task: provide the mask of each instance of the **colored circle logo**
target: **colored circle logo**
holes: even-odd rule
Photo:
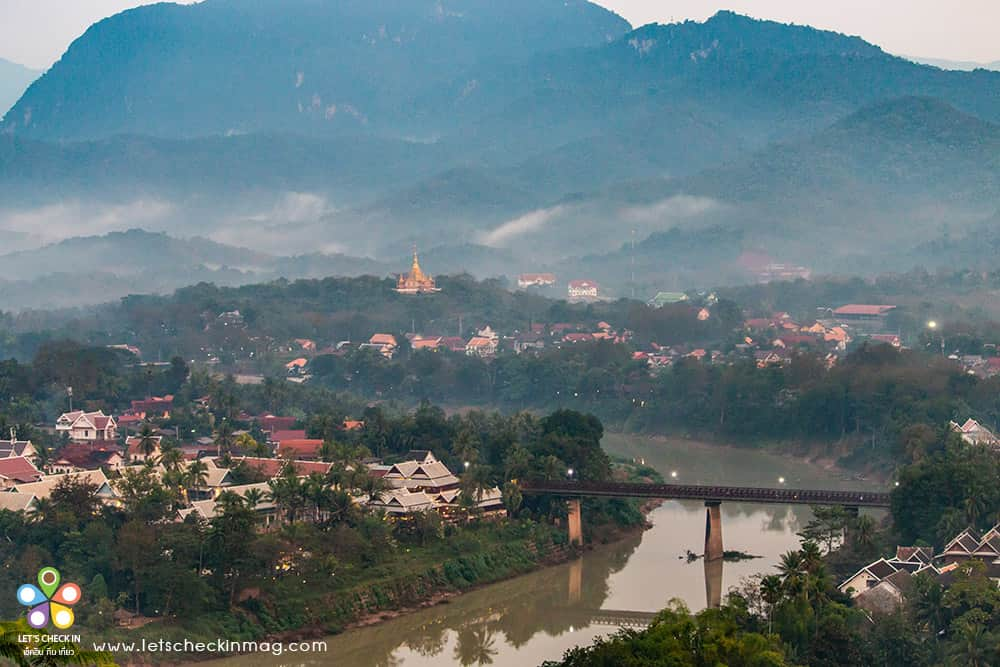
[[[44,628],[50,624],[59,629],[67,629],[75,623],[75,616],[71,607],[80,600],[82,592],[79,586],[72,582],[61,583],[61,575],[55,568],[45,567],[40,570],[37,577],[37,586],[33,584],[24,584],[19,587],[16,594],[18,602],[22,605],[28,607],[27,621],[30,626],[37,629]]]

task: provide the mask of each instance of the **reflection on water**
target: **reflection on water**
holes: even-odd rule
[[[796,533],[811,517],[807,507],[722,503],[724,548],[752,553],[763,558],[732,563],[687,561],[686,550],[700,553],[704,544],[705,508],[701,502],[668,501],[651,513],[653,529],[590,552],[575,561],[471,592],[446,603],[373,626],[329,638],[327,654],[305,657],[246,656],[214,662],[219,667],[335,664],[339,667],[461,665],[536,665],[545,660],[559,658],[565,650],[616,631],[618,625],[642,623],[674,597],[696,610],[719,600],[724,592],[748,575],[771,570],[780,555],[798,544]],[[768,480],[780,474],[805,486],[840,488],[857,485],[841,481],[815,468],[784,459],[757,456],[730,461],[725,467],[729,474],[710,482],[766,485]],[[665,446],[656,450],[644,445],[640,451],[649,463],[662,470],[684,463],[683,470],[708,470],[718,452]]]

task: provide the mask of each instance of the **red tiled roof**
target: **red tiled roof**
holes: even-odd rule
[[[303,458],[318,458],[320,449],[323,445],[324,441],[320,439],[294,439],[279,442],[278,452],[278,456],[296,459]]]
[[[568,283],[570,288],[579,289],[586,289],[597,288],[598,284],[591,280],[583,279],[581,280],[572,280]]]
[[[275,430],[271,436],[271,440],[275,442],[281,442],[289,440],[301,440],[306,438],[306,430]]]
[[[12,457],[4,459],[0,459],[0,476],[18,483],[24,483],[38,481],[42,478],[42,474],[29,460],[24,457]]]
[[[278,431],[291,429],[294,425],[296,421],[296,417],[277,416],[270,414],[256,416],[256,420],[263,430],[268,431],[273,430]]]
[[[344,420],[343,424],[343,428],[348,431],[360,429],[364,427],[364,421],[358,420]]]

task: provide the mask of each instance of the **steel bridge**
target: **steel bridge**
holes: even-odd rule
[[[888,508],[890,504],[890,494],[880,492],[724,486],[572,481],[522,481],[519,486],[524,494],[576,497],[623,497],[684,500],[699,500],[708,503],[734,502],[776,504],[794,504],[838,506],[853,508]]]

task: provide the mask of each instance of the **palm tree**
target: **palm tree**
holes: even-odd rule
[[[216,430],[214,437],[218,456],[222,457],[224,454],[228,454],[232,448],[235,441],[234,434],[234,430],[231,423],[227,419],[223,419]]]
[[[785,590],[793,594],[801,591],[803,582],[804,566],[802,554],[798,551],[789,551],[782,555],[777,568]]]
[[[243,499],[247,507],[254,510],[266,499],[266,493],[260,489],[252,488],[243,493]]]
[[[768,605],[768,634],[772,634],[772,620],[773,610],[776,605],[783,597],[782,582],[778,576],[774,575],[768,575],[761,580],[760,587],[760,591],[762,598]]]
[[[183,453],[180,449],[175,446],[163,448],[160,458],[160,463],[169,471],[174,471],[178,470],[184,458]]]
[[[137,437],[136,444],[136,449],[143,454],[145,460],[151,459],[153,452],[157,449],[158,443],[158,439],[154,432],[149,424],[144,422]]]
[[[268,497],[284,515],[288,523],[295,523],[299,511],[305,504],[305,498],[301,481],[296,475],[293,466],[287,466],[281,475],[267,482],[270,489]]]
[[[854,549],[862,553],[869,553],[876,547],[875,538],[876,527],[874,519],[870,516],[866,514],[858,517],[855,521],[851,536]]]
[[[801,563],[806,572],[814,574],[823,566],[822,553],[818,545],[814,542],[810,541],[806,541],[800,546]]]
[[[322,473],[314,472],[307,477],[302,484],[303,495],[309,500],[313,507],[313,518],[314,522],[319,523],[321,511],[327,503],[330,487],[326,478]]]
[[[391,488],[384,478],[374,476],[367,473],[361,483],[359,489],[367,498],[370,504],[380,498],[383,494]]]
[[[203,489],[208,481],[208,466],[204,461],[196,460],[188,464],[184,474],[183,484],[184,490],[184,498],[186,503],[190,503],[190,489]]]

